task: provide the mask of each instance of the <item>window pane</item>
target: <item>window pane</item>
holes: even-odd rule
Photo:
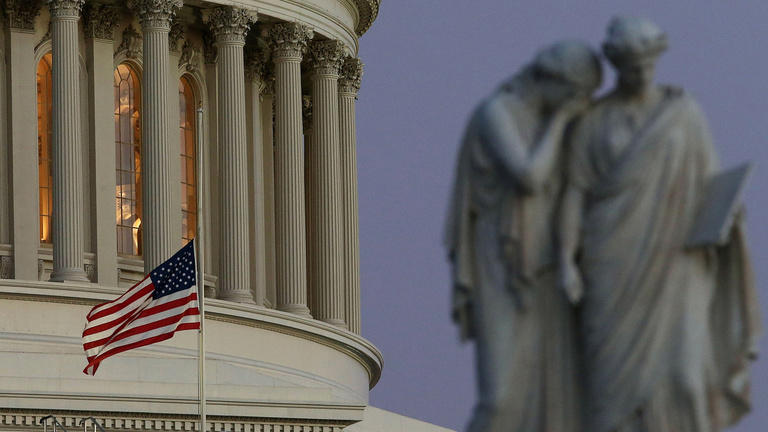
[[[116,214],[118,249],[119,253],[135,255],[141,255],[140,242],[138,238],[140,219],[141,199],[139,178],[140,157],[140,121],[139,117],[140,109],[138,105],[140,91],[136,74],[129,66],[122,64],[116,68],[114,82],[115,96],[116,162]]]
[[[187,77],[182,77],[179,83],[180,144],[181,172],[182,234],[182,244],[195,237],[196,203],[196,197],[197,191],[195,177],[195,162],[196,158],[195,151],[195,113],[196,101],[192,86]]]
[[[52,161],[51,152],[52,120],[52,99],[51,86],[52,82],[51,69],[51,53],[46,53],[38,64],[36,75],[38,134],[38,178],[39,192],[38,190],[40,235],[41,242],[47,243],[51,241],[50,233],[51,229],[52,197]]]

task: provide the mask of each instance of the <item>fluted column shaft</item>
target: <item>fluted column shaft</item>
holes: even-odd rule
[[[314,242],[314,234],[312,230],[316,227],[315,218],[313,214],[314,204],[314,189],[311,183],[314,179],[313,170],[316,164],[313,158],[316,156],[316,147],[313,141],[312,120],[312,107],[311,96],[304,95],[303,100],[302,112],[303,118],[304,150],[304,179],[305,201],[305,210],[306,214],[305,221],[306,238],[307,288],[308,305],[311,314],[315,317],[318,309],[317,302],[317,288],[313,265],[314,259],[313,254],[317,250],[311,246]]]
[[[263,147],[264,203],[265,219],[265,244],[266,253],[265,257],[266,277],[266,298],[265,305],[274,309],[277,301],[276,287],[275,240],[275,195],[274,152],[273,121],[274,79],[269,79],[262,95],[261,108],[261,128]]]
[[[249,252],[251,257],[250,276],[250,282],[255,303],[259,305],[265,305],[267,281],[266,262],[266,224],[264,175],[263,150],[263,135],[261,129],[261,92],[264,88],[264,84],[260,74],[246,62],[246,75],[248,79],[246,83],[246,109],[248,118],[247,125],[249,160],[250,165],[249,174],[249,205],[250,209],[249,226],[250,233]]]
[[[304,183],[303,174],[304,167],[302,125],[301,62],[308,41],[312,36],[312,31],[302,25],[295,23],[275,25],[270,31],[273,47],[273,58],[275,69],[275,145],[275,161],[276,180],[275,184],[276,256],[277,305],[278,309],[306,317],[310,317],[307,301]]]
[[[209,23],[216,39],[218,72],[217,79],[217,86],[219,101],[218,121],[219,139],[219,193],[221,202],[220,211],[220,234],[219,255],[220,259],[218,291],[219,298],[238,302],[253,303],[253,297],[250,291],[249,255],[248,196],[248,154],[246,140],[245,103],[245,79],[243,49],[245,42],[245,36],[253,19],[245,10],[231,7],[221,7],[213,10]]]
[[[84,0],[50,0],[52,52],[53,131],[52,136],[53,170],[53,212],[52,216],[53,264],[52,281],[88,281],[84,268],[84,231],[82,215],[84,190],[82,176],[83,172],[81,142],[79,54],[78,39],[78,23]]]
[[[349,330],[357,334],[361,333],[360,296],[359,239],[357,166],[356,157],[356,138],[355,103],[360,86],[362,74],[362,64],[358,59],[349,57],[345,61],[341,71],[341,78],[339,82],[339,107],[341,174],[343,225],[344,276],[346,296],[346,319]]]
[[[346,327],[345,320],[344,276],[342,270],[342,214],[341,210],[339,132],[338,89],[339,70],[343,61],[344,47],[340,41],[323,41],[312,44],[310,48],[310,56],[312,64],[312,114],[313,120],[312,161],[313,165],[310,171],[314,177],[308,182],[313,189],[312,194],[312,242],[309,246],[314,251],[310,254],[317,309],[312,314],[318,319],[340,327]]]
[[[171,106],[168,100],[169,54],[169,44],[168,37],[172,18],[182,5],[182,0],[129,0],[129,6],[138,13],[143,35],[142,129],[141,164],[143,211],[142,219],[144,268],[147,273],[171,256],[180,245],[180,239],[175,237],[172,226],[179,223],[176,209],[172,208],[173,194],[178,192],[178,185],[171,181],[171,163],[178,163],[178,151],[172,151],[168,137],[168,117],[167,113]]]
[[[87,84],[90,103],[88,107],[88,129],[90,149],[89,160],[92,182],[92,199],[93,219],[91,227],[93,249],[96,254],[96,277],[94,282],[106,286],[118,286],[117,249],[115,219],[115,146],[104,144],[115,142],[114,111],[114,93],[102,91],[114,85],[114,70],[113,61],[114,51],[113,34],[118,20],[119,8],[91,2],[84,8],[83,16],[86,41],[86,50],[87,68],[89,72]]]
[[[38,160],[34,147],[37,140],[37,121],[35,112],[36,70],[35,47],[39,40],[34,31],[34,25],[41,6],[41,1],[18,0],[6,1],[2,3],[5,21],[3,27],[6,52],[5,77],[10,85],[5,86],[7,108],[4,113],[7,117],[7,122],[0,128],[7,138],[9,165],[10,204],[11,240],[13,244],[13,263],[3,260],[5,269],[12,268],[12,272],[3,276],[19,279],[38,280],[38,250],[40,243],[38,199],[34,198],[39,193],[37,180]]]

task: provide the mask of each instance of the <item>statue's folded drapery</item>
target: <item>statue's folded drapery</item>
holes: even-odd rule
[[[500,145],[483,140],[476,116],[469,123],[459,155],[456,181],[448,214],[446,241],[452,262],[454,289],[454,313],[464,338],[475,339],[479,399],[467,432],[533,432],[540,431],[577,432],[581,430],[578,358],[575,316],[571,306],[564,295],[557,290],[554,245],[554,229],[556,210],[563,180],[559,164],[549,175],[541,189],[534,194],[522,192],[514,182],[515,173],[506,172],[495,155],[504,150],[493,147]],[[512,114],[509,121],[524,139],[513,144],[530,150],[534,130],[525,132]]]
[[[588,430],[595,432],[713,432],[735,421],[748,409],[748,380],[744,379],[759,328],[750,267],[740,224],[735,227],[727,246],[687,249],[685,243],[705,194],[706,181],[717,170],[717,161],[704,118],[694,101],[680,90],[665,87],[663,100],[644,123],[634,124],[620,103],[609,97],[597,104],[580,122],[573,137],[568,181],[584,192],[585,199],[579,259],[586,290],[581,313],[583,345],[589,403],[587,408]]]

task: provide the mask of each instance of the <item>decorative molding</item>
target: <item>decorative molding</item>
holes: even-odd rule
[[[308,42],[314,35],[313,30],[307,26],[299,23],[283,23],[272,26],[269,32],[269,40],[273,50],[273,58],[276,61],[283,59],[300,59],[306,51]]]
[[[275,94],[275,78],[273,72],[270,72],[267,76],[263,82],[263,86],[260,94],[262,97],[267,95],[271,96]],[[274,126],[274,119],[275,111],[274,104],[275,102],[273,98],[272,102],[273,104],[272,110],[273,114],[273,118],[272,122]]]
[[[340,73],[339,86],[340,92],[351,93],[355,94],[355,98],[359,91],[364,70],[364,65],[359,58],[347,56],[344,60]]]
[[[139,413],[122,413],[89,411],[57,410],[52,411],[34,410],[15,410],[17,411],[0,414],[0,430],[41,430],[39,423],[43,417],[53,414],[63,427],[77,428],[82,420],[92,417],[106,430],[134,431],[178,431],[193,432],[199,430],[198,416],[188,415],[170,415]],[[355,421],[343,420],[305,420],[273,418],[246,418],[222,416],[209,416],[206,430],[215,431],[264,432],[290,431],[315,432],[340,432]]]
[[[177,12],[183,5],[183,0],[128,0],[127,4],[129,8],[136,12],[142,27],[158,29],[164,31],[170,31],[171,21]]]
[[[341,68],[344,62],[345,50],[344,44],[340,41],[336,40],[327,40],[325,41],[316,41],[309,44],[308,59],[314,74],[329,75],[338,75]]]
[[[47,0],[49,7],[51,19],[62,19],[60,18],[78,19],[86,0]]]
[[[181,41],[185,40],[186,31],[185,27],[180,19],[174,18],[171,23],[170,27],[169,36],[169,51],[174,52],[180,52],[181,47],[182,49]]]
[[[34,21],[40,12],[42,4],[42,0],[4,0],[4,12],[7,19],[8,26],[12,29],[34,31]]]
[[[117,53],[124,52],[126,58],[135,59],[141,56],[142,48],[142,35],[130,25],[123,30],[121,42],[116,51]]]
[[[359,20],[355,30],[358,36],[362,36],[371,26],[376,18],[377,17],[381,0],[355,0],[355,3],[358,9],[359,15]]]
[[[47,30],[46,32],[38,42],[35,47],[35,50],[38,51],[42,45],[49,41],[51,41],[51,27],[52,23],[50,20],[48,23]]]
[[[86,4],[83,15],[84,21],[84,32],[86,38],[93,38],[109,40],[114,40],[114,29],[117,25],[118,19],[117,9],[113,6],[91,3]]]
[[[14,279],[14,261],[12,256],[0,256],[0,279]]]
[[[231,43],[244,44],[246,36],[251,26],[257,19],[255,13],[242,8],[221,6],[205,11],[204,20],[209,27],[215,38],[216,43]]]
[[[380,352],[368,341],[356,334],[320,321],[285,312],[253,305],[237,303],[211,298],[208,294],[209,285],[206,284],[206,319],[267,330],[315,342],[344,353],[354,359],[364,367],[369,377],[369,387],[373,388],[381,376],[382,357]],[[88,305],[92,306],[114,298],[122,293],[124,289],[107,287],[96,284],[88,285],[43,282],[23,280],[4,281],[0,280],[0,299],[4,299],[69,304]],[[206,280],[212,279],[212,276],[206,275]]]
[[[195,47],[186,39],[181,49],[181,53],[178,64],[178,68],[184,67],[189,72],[196,72],[199,68],[199,50]]]

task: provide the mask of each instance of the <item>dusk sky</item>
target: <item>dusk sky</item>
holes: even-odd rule
[[[384,0],[377,20],[361,41],[360,58],[367,64],[357,110],[363,334],[385,354],[383,377],[371,394],[372,405],[457,430],[463,430],[475,400],[474,354],[472,344],[459,345],[456,328],[449,319],[450,275],[441,238],[456,153],[467,116],[479,100],[531,58],[538,47],[565,38],[581,38],[599,48],[609,19],[618,13],[648,17],[668,32],[670,48],[658,61],[658,82],[681,85],[697,99],[707,116],[724,168],[751,159],[756,166],[746,193],[748,233],[764,317],[768,315],[768,203],[765,199],[768,180],[768,5],[765,0],[610,1],[498,0]],[[731,431],[763,432],[768,421],[768,342],[763,336],[761,357],[753,366],[753,412]],[[614,74],[606,64],[604,89],[613,85]]]

